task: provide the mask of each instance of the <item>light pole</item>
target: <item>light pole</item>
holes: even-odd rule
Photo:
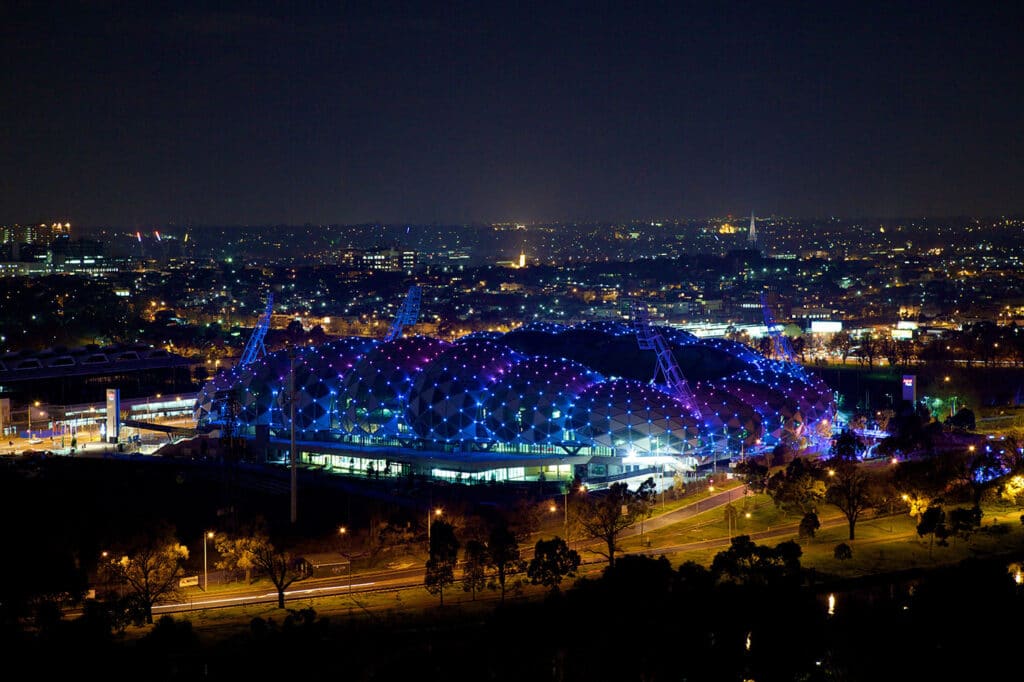
[[[564,531],[566,543],[570,543],[569,535],[568,530],[568,506],[569,488],[567,487],[564,492],[564,503],[563,507],[564,515]]]
[[[207,548],[208,540],[214,538],[214,534],[211,530],[204,533],[203,539],[204,559],[204,572],[203,591],[208,592],[208,581],[207,558]]]
[[[295,350],[294,345],[290,345],[288,350],[289,368],[288,398],[290,405],[290,488],[291,492],[290,515],[290,520],[293,525],[297,522],[297,458],[295,428]]]
[[[431,533],[431,529],[433,521],[431,517],[431,510],[434,516],[439,517],[441,516],[443,512],[442,508],[438,507],[438,508],[432,510],[428,509],[427,518],[428,542],[428,554],[430,549]]]
[[[39,401],[35,401],[28,406],[28,437],[31,441],[32,437],[32,428],[31,424],[32,408],[33,406],[37,408],[41,405]]]
[[[350,593],[351,595],[353,579],[351,558],[343,551],[342,551],[342,555],[348,558],[349,595]],[[344,550],[347,531],[347,526],[340,526],[338,531],[340,536],[342,539],[342,549]]]

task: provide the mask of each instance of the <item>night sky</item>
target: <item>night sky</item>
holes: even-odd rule
[[[750,214],[806,217],[999,215],[1024,213],[1024,57],[1019,2],[681,2],[486,3],[213,2],[161,1],[52,3],[5,0],[0,11],[0,159],[0,223],[63,219],[78,225],[397,223],[654,219]]]

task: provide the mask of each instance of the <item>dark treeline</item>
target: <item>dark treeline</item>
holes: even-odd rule
[[[311,609],[282,611],[280,619],[254,619],[247,634],[209,641],[187,622],[164,618],[142,639],[117,642],[100,618],[84,617],[47,630],[47,637],[21,638],[9,632],[5,640],[14,659],[29,661],[38,675],[103,675],[105,679],[212,680],[342,677],[357,680],[429,679],[460,680],[779,680],[964,679],[969,675],[987,679],[1011,660],[1018,635],[1000,616],[1019,615],[1024,599],[1003,564],[972,562],[920,576],[888,585],[884,581],[865,591],[830,588],[837,596],[833,615],[828,613],[827,589],[810,586],[794,572],[747,573],[744,580],[726,579],[722,570],[687,563],[674,570],[666,560],[632,556],[621,559],[614,570],[540,601],[507,602],[488,611],[468,613],[451,606],[420,613],[383,613],[354,618],[321,618]]]

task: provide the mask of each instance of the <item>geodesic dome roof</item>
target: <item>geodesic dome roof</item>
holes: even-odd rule
[[[743,343],[724,338],[705,338],[699,340],[699,343],[705,346],[723,351],[752,366],[757,366],[768,359],[749,346]]]
[[[687,345],[700,342],[700,338],[689,332],[681,329],[665,326],[659,328],[666,341],[674,345]]]
[[[301,430],[344,432],[360,435],[407,436],[442,442],[474,440],[525,445],[597,445],[643,453],[685,450],[697,444],[721,444],[723,435],[733,448],[765,438],[796,438],[809,426],[817,433],[828,433],[834,409],[832,391],[819,376],[800,366],[769,360],[745,345],[722,339],[700,339],[682,330],[659,326],[700,409],[700,416],[690,415],[668,388],[650,383],[658,364],[654,351],[640,349],[633,330],[621,321],[607,320],[568,327],[546,323],[528,324],[510,333],[482,332],[465,336],[452,343],[424,336],[403,337],[384,343],[365,337],[346,337],[320,346],[296,349],[296,426]],[[259,359],[247,367],[224,371],[204,384],[196,403],[197,415],[208,423],[225,419],[225,396],[237,399],[239,422],[287,427],[288,354],[282,350]]]
[[[798,404],[787,396],[785,392],[769,385],[755,381],[730,377],[715,386],[737,397],[749,405],[761,415],[766,435],[776,438],[782,438],[784,430],[800,432],[805,421]]]
[[[486,438],[487,434],[482,421],[481,409],[488,387],[503,376],[523,356],[507,347],[492,340],[484,338],[463,339],[439,355],[417,376],[409,393],[406,408],[406,422],[418,436],[433,440],[449,441],[472,440]]]
[[[500,441],[536,444],[551,444],[565,441],[569,416],[578,395],[604,377],[579,363],[567,359],[535,356],[519,361],[503,376],[490,386],[484,403],[485,425],[489,434]]]
[[[331,429],[332,415],[337,414],[339,408],[338,397],[344,376],[352,369],[357,360],[379,343],[376,339],[365,337],[345,337],[312,348],[297,357],[294,373],[296,408],[296,429],[303,431],[319,431]],[[278,395],[285,395],[289,378],[286,374],[284,385]]]
[[[534,321],[521,326],[509,332],[506,336],[520,332],[541,332],[554,335],[564,332],[569,328],[566,325],[554,322],[540,321]]]
[[[287,350],[280,350],[260,358],[240,370],[238,376],[239,380],[235,387],[238,393],[241,407],[242,420],[249,424],[285,426],[288,418],[284,413],[279,396],[287,390],[287,379],[289,371],[289,358]],[[307,347],[296,351],[297,363]]]
[[[633,334],[633,332],[629,325],[619,321],[613,320],[591,320],[573,326],[571,329],[578,330],[591,331],[614,336],[620,336]]]
[[[668,450],[679,451],[693,447],[701,435],[700,424],[679,400],[648,384],[628,379],[616,379],[592,385],[579,396],[571,413],[570,424],[578,431],[581,440],[590,440],[599,445],[617,448],[625,448],[641,454],[645,454]]]
[[[454,342],[456,344],[486,340],[494,341],[502,339],[505,333],[497,331],[475,331],[457,338]]]
[[[774,371],[745,371],[726,379],[725,381],[737,379],[768,386],[780,392],[789,400],[797,405],[805,421],[810,422],[826,418],[831,419],[834,412],[834,400],[831,391],[820,391],[815,384],[808,381],[801,375]]]
[[[407,396],[418,374],[443,352],[451,347],[450,343],[427,336],[418,335],[398,338],[378,345],[362,357],[345,377],[340,397],[342,430],[351,433],[374,434],[397,434],[402,430]]]
[[[194,409],[194,418],[200,423],[204,423],[212,419],[221,419],[224,407],[225,393],[231,389],[238,381],[238,371],[234,368],[227,368],[218,372],[203,384],[197,396]]]
[[[754,445],[764,434],[761,415],[750,405],[739,398],[706,382],[701,382],[693,387],[693,394],[701,413],[707,430],[714,434],[726,435],[730,442],[736,445],[741,441],[748,446]]]
[[[694,383],[698,381],[714,379],[734,374],[751,367],[752,363],[745,359],[747,354],[740,356],[734,353],[731,348],[723,347],[702,340],[698,342],[674,347],[672,351],[680,370],[690,383]]]

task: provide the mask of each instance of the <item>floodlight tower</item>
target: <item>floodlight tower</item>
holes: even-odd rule
[[[419,316],[421,297],[421,288],[417,285],[412,285],[408,291],[405,299],[402,305],[399,309],[388,333],[384,339],[385,342],[393,340],[401,336],[403,327],[415,325]]]
[[[268,294],[265,310],[258,319],[257,323],[240,359],[239,367],[247,366],[259,357],[266,355],[266,351],[263,341],[269,327],[272,313],[273,303],[273,292]]]
[[[702,419],[700,410],[671,350],[660,331],[649,324],[646,307],[634,300],[630,300],[630,315],[631,323],[641,350],[654,350],[656,354],[657,364],[653,381],[657,381],[660,374],[675,396],[684,404],[691,415],[700,420]]]
[[[794,366],[798,366],[795,359],[795,356],[788,338],[782,333],[775,320],[767,301],[767,292],[761,291],[761,303],[765,325],[772,342],[772,356]]]

